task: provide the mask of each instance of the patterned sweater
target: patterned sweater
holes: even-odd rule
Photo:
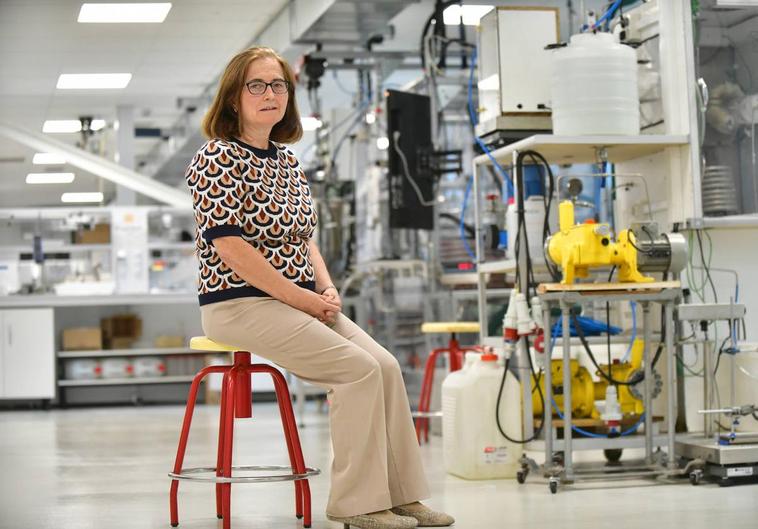
[[[317,219],[308,184],[301,168],[292,151],[283,145],[271,143],[266,150],[256,148],[239,140],[211,139],[199,149],[187,169],[185,176],[192,195],[197,226],[196,251],[199,261],[199,305],[242,297],[255,296],[270,296],[266,292],[251,285],[239,276],[221,260],[213,244],[215,238],[225,236],[240,236],[260,252],[283,276],[304,288],[315,290],[314,273],[309,254],[308,242],[316,227]]]

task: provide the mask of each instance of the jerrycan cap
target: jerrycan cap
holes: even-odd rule
[[[484,362],[496,362],[498,359],[498,355],[492,352],[486,352],[481,354],[481,360]]]

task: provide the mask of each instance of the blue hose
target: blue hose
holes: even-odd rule
[[[594,438],[609,438],[609,436],[605,434],[599,434],[585,430],[579,427],[572,425],[572,430],[584,436]],[[626,436],[635,432],[644,421],[645,414],[643,413],[635,424],[628,429],[620,433],[620,436]],[[558,408],[557,404],[554,399],[551,398],[552,404],[556,412],[562,421],[565,418]]]

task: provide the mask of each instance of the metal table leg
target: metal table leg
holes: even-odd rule
[[[552,339],[550,311],[551,305],[545,302],[543,312],[544,348],[544,359],[545,363],[543,376],[545,389],[544,394],[543,415],[543,435],[545,442],[545,469],[551,472],[553,465],[552,461],[553,447],[552,398],[552,382],[551,361]]]
[[[572,480],[573,469],[572,466],[572,404],[571,400],[572,390],[571,383],[572,385],[570,363],[571,359],[570,354],[570,327],[569,322],[570,310],[570,306],[564,302],[561,302],[562,322],[563,352],[563,368],[564,422],[563,436],[564,440],[564,469],[566,480]],[[545,404],[548,409],[552,412],[552,401]]]
[[[650,325],[650,309],[649,302],[642,302],[643,316],[644,344],[643,362],[644,366],[643,397],[645,420],[644,418],[645,438],[645,460],[647,464],[653,464],[653,434],[652,430],[653,422],[652,391],[652,380],[651,347],[652,335]]]
[[[675,455],[675,442],[677,411],[677,377],[675,357],[676,353],[674,346],[674,334],[673,303],[669,302],[664,305],[666,331],[665,343],[667,362],[667,400],[668,444],[668,468],[673,470],[677,467]]]

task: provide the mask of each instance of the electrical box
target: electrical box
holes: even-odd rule
[[[485,136],[496,130],[513,129],[537,132],[551,130],[550,97],[551,52],[546,47],[559,42],[559,8],[541,7],[497,7],[481,18],[479,36],[479,71],[478,90],[480,111],[477,132],[478,136]]]

